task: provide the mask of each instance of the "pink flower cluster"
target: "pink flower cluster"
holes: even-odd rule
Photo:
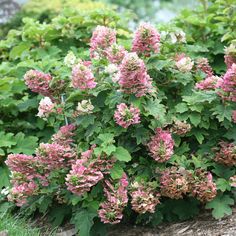
[[[70,145],[73,141],[72,137],[75,135],[73,131],[77,128],[72,124],[71,124],[69,125],[62,126],[58,132],[52,136],[52,139],[53,143],[59,144],[59,145],[67,147],[70,146]]]
[[[93,58],[97,59],[98,58],[102,55],[103,57],[104,53],[104,50],[109,47],[113,44],[116,43],[116,31],[110,28],[103,26],[97,26],[93,32],[93,34],[90,40],[90,57]]]
[[[222,91],[219,92],[219,95],[225,100],[236,102],[236,64],[233,64],[227,71],[223,78],[223,80],[219,82],[219,87]]]
[[[227,64],[227,69],[230,69],[233,64],[236,64],[236,45],[232,43],[229,47],[225,48],[225,55],[224,57],[225,61],[226,66]]]
[[[37,173],[37,160],[35,157],[22,154],[10,154],[7,159],[6,162],[7,166],[8,166],[12,173],[12,177],[11,182],[13,186],[8,196],[8,200],[16,202],[16,206],[21,206],[25,204],[27,200],[28,197],[36,193],[37,189],[37,185],[34,179],[40,177],[41,180],[45,180],[43,179],[46,178]]]
[[[161,195],[167,197],[174,199],[178,199],[183,198],[183,197],[189,190],[188,176],[188,172],[184,169],[179,169],[175,167],[170,167],[172,168],[168,168],[162,172],[160,180],[160,183]]]
[[[128,195],[127,190],[128,184],[127,175],[124,173],[121,179],[116,183],[106,180],[105,181],[104,192],[106,197],[106,201],[100,204],[100,208],[98,212],[99,217],[100,217],[102,222],[105,223],[116,224],[120,222],[123,217],[123,213],[122,215],[123,210],[127,204],[128,202]]]
[[[44,97],[46,98],[41,99],[40,104],[39,102],[38,112],[37,116],[43,118],[41,117],[47,118],[50,114],[51,113],[52,113],[55,106],[55,105],[51,100],[49,97]]]
[[[159,50],[160,35],[157,31],[153,26],[148,23],[141,23],[136,32],[132,43],[132,51],[137,53],[138,54],[143,54],[146,56],[150,56],[150,52],[157,53]]]
[[[236,122],[236,111],[235,109],[232,113],[232,120],[235,124]]]
[[[161,163],[166,161],[170,159],[173,153],[174,143],[174,142],[169,131],[165,131],[160,128],[157,128],[155,132],[157,132],[156,133],[151,139],[147,145],[147,146],[149,150],[150,154],[156,161]]]
[[[143,214],[147,212],[154,213],[156,205],[160,203],[159,199],[160,195],[155,189],[151,184],[147,183],[140,183],[136,182],[132,184],[131,185],[131,189],[130,194],[132,198],[131,202],[132,208],[135,211],[140,214]]]
[[[191,125],[189,124],[184,121],[184,122],[177,120],[176,120],[173,125],[171,129],[171,132],[179,135],[183,135],[187,133],[191,130]]]
[[[50,143],[41,143],[36,151],[36,155],[38,159],[39,163],[43,164],[47,170],[61,169],[62,168],[69,167],[71,162],[75,159],[76,155],[73,149],[69,147],[62,146],[56,143],[48,144]]]
[[[60,129],[61,134],[56,135],[55,141],[60,141],[60,144],[56,143],[48,144],[41,143],[39,147],[36,151],[36,156],[31,156],[20,154],[9,154],[6,163],[12,173],[12,178],[11,182],[13,186],[8,196],[10,201],[16,201],[17,206],[21,206],[27,203],[27,198],[33,195],[38,194],[38,189],[43,186],[45,187],[48,186],[51,180],[51,173],[56,170],[61,171],[67,170],[76,157],[76,151],[70,147],[68,142],[64,142],[64,138],[67,134],[68,139],[73,136],[72,132],[73,130],[72,126],[65,126]],[[63,137],[61,136],[66,135]]]
[[[222,81],[222,78],[221,78],[217,76],[209,76],[211,77],[207,77],[203,80],[197,83],[196,83],[195,87],[198,89],[203,90],[213,90],[217,88],[219,83]]]
[[[103,172],[104,173],[108,173],[109,169],[111,169],[113,165],[114,160],[109,160],[105,158],[99,157],[98,158],[93,156],[93,153],[95,146],[93,146],[88,150],[82,153],[80,159],[78,159],[73,165],[72,163],[72,168],[69,173],[66,177],[66,183],[68,190],[75,194],[80,196],[86,192],[90,191],[91,187],[97,184],[100,180],[104,178]]]
[[[72,85],[74,88],[78,88],[82,90],[90,89],[95,88],[97,84],[95,81],[94,75],[93,74],[89,67],[84,63],[80,63],[72,67]]]
[[[230,178],[230,185],[231,187],[235,187],[236,189],[236,175],[235,175],[231,177]]]
[[[14,185],[11,190],[9,195],[8,196],[8,200],[14,202],[16,202],[16,205],[20,207],[26,204],[27,203],[27,199],[28,197],[33,195],[37,193],[37,188],[38,188],[37,184],[33,181],[27,182],[26,181],[23,183]]]
[[[201,169],[197,169],[191,181],[190,182],[190,191],[193,197],[196,197],[199,201],[203,202],[207,202],[212,200],[216,197],[217,193],[216,185],[213,181],[212,174],[209,172],[205,171]]]
[[[201,90],[213,90],[219,87],[219,86],[222,82],[222,78],[217,76],[215,76],[213,75],[213,71],[209,63],[207,58],[199,58],[197,62],[197,68],[206,74],[206,78],[203,80],[197,83],[196,82],[195,88]]]
[[[144,62],[138,57],[136,53],[127,53],[121,63],[118,74],[118,82],[123,92],[129,94],[135,94],[136,97],[140,97],[145,95],[146,94],[151,91],[152,87],[152,81],[150,77],[147,73],[147,71]]]
[[[185,72],[189,72],[191,71],[194,64],[194,63],[191,59],[191,58],[187,56],[183,53],[181,54],[176,56],[175,60],[176,60],[175,64],[177,68],[179,71],[184,73]]]
[[[115,44],[112,45],[108,48],[107,48],[105,52],[106,52],[106,56],[110,63],[119,64],[120,64],[124,57],[127,52],[124,48],[125,47]]]
[[[50,74],[46,74],[37,70],[30,70],[24,75],[24,79],[27,86],[34,92],[41,94],[41,95],[51,97],[52,93],[52,92],[49,85],[52,79],[51,75]]]
[[[233,64],[236,64],[236,57],[231,55],[226,55],[224,56],[225,62],[226,66],[227,64],[227,69],[230,69]]]
[[[117,105],[117,110],[115,111],[114,118],[117,124],[123,127],[123,128],[127,128],[131,125],[140,123],[140,110],[132,105],[131,104],[129,108],[125,103],[120,103],[122,104]]]
[[[209,77],[213,76],[213,71],[210,65],[209,64],[208,59],[206,58],[201,58],[197,60],[197,69],[200,70],[205,73],[207,77]]]
[[[227,166],[236,166],[236,145],[233,143],[220,142],[219,145],[220,147],[218,149],[216,148],[217,151],[215,155],[215,161],[219,163],[223,164]]]
[[[35,157],[27,155],[21,154],[10,154],[5,162],[11,170],[13,172],[18,172],[32,179],[32,173],[36,172],[35,171],[35,166],[36,162],[35,161]]]

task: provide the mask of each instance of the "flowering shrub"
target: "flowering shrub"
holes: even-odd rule
[[[81,52],[74,43],[72,48],[67,48],[68,54],[46,63],[35,61],[27,66],[30,72],[26,72],[24,81],[31,90],[45,96],[39,104],[39,115],[58,131],[48,141],[44,140],[35,151],[23,154],[9,154],[6,163],[11,172],[11,186],[7,199],[21,207],[22,211],[32,215],[35,211],[45,214],[57,225],[69,220],[76,228],[81,236],[104,234],[103,225],[123,222],[155,225],[163,221],[182,220],[196,216],[200,208],[213,209],[212,214],[217,220],[231,213],[230,205],[234,204],[235,170],[235,98],[235,81],[234,64],[225,66],[225,73],[220,74],[214,70],[210,62],[182,39],[183,33],[177,34],[175,41],[172,34],[162,38],[162,33],[149,24],[141,25],[132,38],[128,32],[121,38],[114,24],[96,26],[89,42],[89,47]],[[142,31],[145,25],[145,38],[151,43],[148,48],[144,47]],[[42,48],[48,46],[42,41],[38,41]],[[22,153],[22,150],[15,149],[13,153]],[[45,78],[50,78],[49,84]]]
[[[46,96],[39,104],[39,116],[57,125],[63,125],[63,116],[70,125],[62,126],[48,143],[41,143],[35,152],[35,156],[28,156],[21,154],[10,154],[6,162],[12,173],[12,187],[7,198],[23,208],[28,207],[32,198],[37,204],[42,195],[51,198],[48,208],[55,202],[71,207],[71,211],[79,207],[80,211],[72,214],[72,222],[76,222],[78,215],[84,212],[93,218],[97,215],[103,223],[117,224],[123,219],[130,195],[132,209],[139,215],[149,212],[151,218],[156,212],[156,208],[165,207],[166,198],[174,199],[195,198],[194,204],[212,204],[217,197],[217,190],[220,197],[225,192],[230,196],[230,182],[236,170],[230,168],[235,165],[235,145],[222,140],[230,141],[235,138],[226,129],[233,126],[233,112],[235,87],[233,83],[234,77],[234,63],[223,77],[210,85],[206,82],[215,75],[206,58],[196,60],[196,65],[194,69],[194,58],[187,57],[184,53],[177,57],[170,51],[165,54],[168,64],[162,69],[155,69],[156,73],[167,71],[171,75],[163,85],[153,73],[154,68],[147,70],[154,62],[158,64],[163,56],[162,51],[169,49],[164,43],[159,44],[159,34],[155,28],[146,24],[140,26],[134,36],[132,50],[141,54],[131,53],[116,44],[116,30],[102,26],[96,27],[90,42],[90,62],[85,58],[78,58],[70,52],[66,59],[67,63],[58,70],[51,70],[51,74],[30,70],[24,77],[26,85],[33,91]],[[143,48],[140,37],[144,26],[148,26],[146,37],[156,37],[152,45],[160,46],[160,50]],[[69,70],[68,77],[57,80],[57,84],[64,84],[52,92],[50,81],[59,73],[65,70]],[[225,117],[218,111],[221,107],[230,109],[230,115]],[[116,71],[107,74],[107,68],[111,63],[116,63]],[[229,165],[227,176],[219,170]],[[199,71],[203,73],[202,81],[197,83]],[[81,234],[85,236],[83,226],[78,226]],[[111,78],[115,72],[117,80]],[[180,49],[184,50],[184,45],[179,45]],[[51,112],[59,108],[60,112]],[[115,47],[120,53],[113,51]],[[217,127],[219,133],[214,132]],[[216,147],[220,141],[220,148]]]
[[[48,114],[60,114],[56,117],[64,121],[63,112],[63,104],[58,104],[68,81],[72,76],[70,69],[76,66],[74,79],[75,85],[80,87],[95,86],[96,81],[94,82],[90,72],[90,65],[80,58],[87,58],[90,38],[92,34],[92,29],[99,24],[102,18],[108,26],[119,27],[126,19],[120,17],[113,11],[104,4],[87,1],[67,0],[62,2],[58,0],[55,7],[56,2],[50,3],[46,1],[38,6],[38,1],[30,1],[19,14],[19,18],[26,17],[24,20],[17,18],[18,22],[0,42],[0,69],[1,77],[0,84],[1,96],[0,111],[1,115],[0,128],[0,189],[9,185],[9,173],[4,163],[6,156],[10,153],[25,153],[29,155],[33,154],[39,142],[47,142],[53,133],[59,129],[60,123],[54,124],[54,118]],[[128,34],[126,28],[122,26],[123,30],[117,37],[127,38]],[[52,76],[51,71],[56,69],[63,68],[63,73],[57,73]],[[82,72],[77,64],[81,63],[87,69]],[[84,81],[78,81],[81,75],[87,74]],[[73,5],[73,9],[67,7]],[[34,18],[28,18],[25,16],[31,16]],[[34,117],[38,113],[38,117]],[[45,22],[42,21],[46,18]]]

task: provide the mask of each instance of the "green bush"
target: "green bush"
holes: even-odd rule
[[[24,18],[22,26],[18,29],[9,31],[7,39],[0,41],[0,71],[1,75],[0,84],[1,97],[0,110],[1,117],[0,122],[0,135],[1,139],[0,143],[1,167],[0,165],[1,177],[0,188],[9,184],[8,178],[8,174],[3,163],[7,154],[21,152],[29,154],[33,153],[38,141],[47,141],[51,135],[55,127],[46,124],[44,120],[36,117],[36,112],[40,98],[37,94],[30,92],[24,84],[23,76],[29,68],[40,69],[45,71],[49,71],[55,67],[57,61],[63,59],[69,50],[76,51],[82,55],[86,54],[84,49],[88,48],[88,44],[92,29],[97,25],[104,23],[112,27],[116,26],[120,28],[120,36],[125,38],[128,31],[121,25],[125,25],[118,15],[114,11],[101,9],[97,11],[96,7],[95,10],[83,11],[72,10],[68,9],[58,16],[52,19],[51,23],[41,23],[34,19],[30,18]]]

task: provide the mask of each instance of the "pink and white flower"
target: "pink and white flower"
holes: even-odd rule
[[[52,79],[52,77],[50,74],[46,74],[40,71],[36,70],[29,70],[24,76],[25,83],[29,88],[31,90],[36,93],[38,93],[44,96],[48,96],[51,97],[52,92],[49,85]]]
[[[121,65],[120,65],[118,74],[119,76],[118,82],[123,92],[129,94],[135,94],[136,97],[140,97],[145,95],[150,92],[151,92],[152,88],[152,80],[148,74],[144,63],[137,55],[136,53],[127,53],[122,61]]]
[[[102,222],[105,223],[116,224],[120,222],[123,217],[122,213],[124,209],[128,202],[128,195],[127,191],[128,183],[127,175],[124,173],[122,177],[118,182],[119,183],[114,183],[115,181],[110,182],[112,181],[105,180],[104,183],[104,192],[106,197],[106,201],[100,204],[100,208],[98,212],[98,214]]]
[[[138,54],[143,54],[146,56],[150,56],[151,53],[155,53],[159,52],[159,49],[160,35],[157,31],[151,24],[147,23],[141,23],[135,33],[134,38],[132,44],[132,51],[137,53]]]
[[[190,72],[192,70],[194,63],[191,59],[190,57],[185,56],[185,54],[180,54],[182,55],[178,55],[176,58],[176,66],[180,72]]]
[[[41,99],[40,104],[39,102],[38,112],[37,116],[43,118],[47,118],[54,110],[55,105],[49,97],[43,97],[45,98]]]
[[[166,161],[170,159],[173,153],[174,143],[174,142],[169,131],[165,131],[160,128],[156,128],[156,133],[151,139],[147,145],[150,154],[153,158],[156,161],[161,163]]]
[[[97,84],[95,81],[94,75],[89,67],[83,63],[80,63],[72,67],[72,84],[73,88],[78,88],[82,90],[90,89],[95,88]]]
[[[96,59],[97,59],[102,56],[105,56],[105,50],[113,44],[116,43],[116,31],[110,28],[103,26],[97,26],[93,32],[93,34],[90,40],[90,57]]]
[[[127,128],[131,125],[140,123],[140,110],[132,105],[131,104],[129,108],[125,103],[120,103],[122,104],[117,105],[117,110],[115,111],[114,118],[117,124],[123,127],[123,128]]]

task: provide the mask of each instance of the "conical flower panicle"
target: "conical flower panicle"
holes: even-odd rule
[[[219,95],[225,100],[236,102],[236,64],[234,64],[229,68],[221,81],[219,81],[218,86],[221,90],[220,92],[219,90]]]
[[[110,28],[103,26],[97,26],[93,32],[93,34],[90,40],[90,57],[96,59],[101,58],[99,57],[104,56],[105,52],[105,48],[106,49],[116,42],[116,31]]]
[[[110,160],[107,156],[101,157],[103,156],[96,157],[93,155],[93,151],[95,147],[96,146],[92,146],[91,149],[88,150],[82,153],[80,159],[76,160],[76,161],[73,165],[72,163],[72,168],[69,173],[66,177],[66,181],[67,189],[77,195],[81,195],[91,190],[91,186],[92,187],[97,184],[100,180],[104,178],[104,174],[110,173],[109,172],[109,171],[113,166],[114,160],[111,158]]]
[[[147,145],[150,154],[153,158],[153,159],[160,163],[165,162],[170,159],[173,153],[174,143],[174,142],[169,131],[165,131],[160,128],[157,128],[155,132],[155,135],[151,137],[151,139]]]
[[[199,201],[204,202],[208,202],[212,200],[216,197],[217,193],[216,184],[213,182],[212,175],[211,173],[201,169],[197,169],[194,173],[192,179],[189,180],[190,186],[190,191],[192,196],[197,198]]]
[[[157,31],[151,24],[147,23],[141,23],[135,33],[134,38],[132,44],[132,52],[136,52],[138,55],[141,54],[145,55],[146,56],[150,56],[151,53],[155,53],[159,52],[160,35]]]
[[[219,144],[219,148],[216,148],[216,151],[214,160],[217,162],[227,166],[236,166],[236,145],[234,143],[220,142]]]
[[[127,53],[129,53],[123,48],[125,47],[115,44],[112,45],[108,48],[107,48],[105,52],[106,54],[106,56],[110,63],[116,64],[120,64],[126,54]]]
[[[175,167],[171,167],[166,169],[161,173],[160,182],[161,195],[173,199],[179,199],[183,198],[185,194],[189,191],[188,174],[186,170],[182,169],[179,169]]]
[[[131,104],[129,108],[125,103],[120,103],[122,104],[117,105],[117,110],[115,111],[114,118],[117,124],[123,127],[123,128],[127,128],[131,125],[140,123],[140,110],[132,105]]]
[[[210,65],[209,66],[209,62],[207,58],[199,58],[197,61],[197,66],[196,66],[198,70],[200,70],[205,73],[207,77],[209,77],[213,76],[213,71]]]
[[[68,125],[66,125],[61,127],[57,133],[52,136],[52,140],[54,144],[55,143],[62,146],[69,147],[73,142],[73,136],[75,136],[74,132],[76,127],[72,124]]]
[[[123,92],[129,94],[135,94],[136,97],[140,97],[143,96],[152,91],[152,81],[150,77],[147,73],[147,71],[144,62],[138,57],[136,53],[127,53],[121,63],[118,74],[118,82]]]
[[[90,68],[86,64],[82,63],[78,63],[72,67],[72,87],[74,88],[78,88],[82,90],[90,89],[95,88],[97,84],[95,81],[94,75],[93,74]]]
[[[147,212],[154,213],[155,211],[156,205],[160,203],[159,199],[160,195],[153,186],[152,186],[148,183],[142,183],[134,182],[130,187],[130,194],[132,199],[131,201],[132,209],[138,213],[141,214],[143,214]]]
[[[105,202],[101,203],[100,205],[100,209],[98,212],[98,214],[102,222],[105,223],[116,224],[120,222],[123,217],[122,213],[124,209],[128,202],[128,196],[127,192],[128,182],[126,174],[123,174],[122,178],[116,183],[113,180],[112,182],[107,180],[105,180],[104,187],[104,193],[106,198]]]
[[[49,85],[52,79],[52,77],[50,74],[46,74],[40,71],[36,70],[29,70],[24,76],[25,83],[29,88],[32,91],[40,94],[47,97],[51,97],[52,96],[52,92]]]

